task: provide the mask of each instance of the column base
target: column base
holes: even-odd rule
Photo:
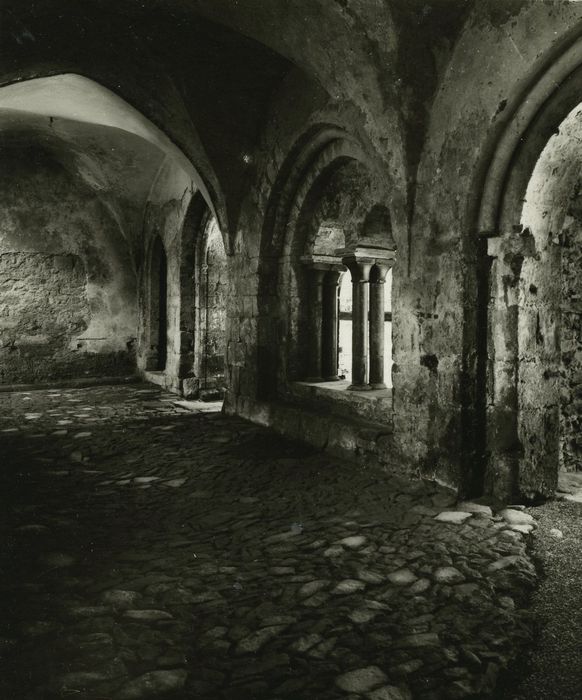
[[[323,378],[323,381],[328,382],[334,381],[338,381],[340,380],[339,376],[335,375],[333,376],[327,376]]]
[[[320,376],[317,377],[308,377],[302,380],[303,381],[307,383],[321,383],[327,380]]]
[[[370,383],[369,387],[373,390],[378,390],[387,389],[387,387],[385,383],[381,382],[379,383]]]
[[[347,390],[352,391],[367,391],[371,390],[371,386],[368,384],[353,384],[349,386]]]

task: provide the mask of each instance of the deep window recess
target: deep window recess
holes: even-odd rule
[[[381,390],[391,386],[392,346],[392,316],[391,301],[392,269],[395,259],[394,250],[356,247],[352,250],[343,249],[336,252],[342,257],[322,256],[306,256],[302,259],[307,268],[309,293],[309,344],[307,380],[317,382],[349,379],[351,390]]]

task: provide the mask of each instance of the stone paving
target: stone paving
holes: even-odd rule
[[[432,483],[413,482],[332,459],[240,420],[186,406],[149,384],[76,390],[54,390],[0,395],[1,490],[5,506],[0,595],[7,608],[0,617],[0,697],[13,700],[64,698],[128,700],[132,698],[306,700],[399,700],[485,696],[493,690],[499,673],[531,637],[532,620],[525,607],[536,576],[525,549],[532,517],[517,508],[494,515],[485,504],[456,504],[454,495]]]
[[[543,574],[531,602],[536,621],[536,641],[512,668],[512,673],[500,681],[496,694],[498,700],[578,700],[582,695],[582,581],[579,564],[582,560],[582,472],[567,473],[560,472],[556,498],[532,509],[538,522],[533,543],[533,554]]]

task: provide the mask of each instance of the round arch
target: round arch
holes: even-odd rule
[[[577,34],[566,39],[536,67],[500,126],[492,136],[486,163],[481,171],[482,186],[473,190],[482,192],[473,202],[475,229],[487,243],[481,245],[479,311],[481,327],[478,332],[477,387],[476,391],[477,411],[482,421],[483,439],[482,490],[507,498],[538,498],[552,495],[556,486],[560,452],[560,422],[559,351],[560,342],[559,265],[556,241],[541,241],[537,233],[524,226],[524,206],[530,206],[528,187],[552,137],[582,99],[582,37],[577,27]],[[544,287],[546,277],[554,277],[553,287]]]
[[[380,166],[366,152],[358,141],[339,127],[326,124],[315,127],[300,139],[286,160],[272,189],[273,194],[268,206],[262,233],[260,250],[259,289],[258,396],[262,398],[274,398],[286,381],[288,360],[287,356],[297,354],[280,340],[288,334],[289,327],[297,323],[296,312],[291,313],[288,307],[289,297],[296,297],[297,273],[295,264],[301,255],[303,246],[296,242],[306,203],[320,182],[351,163],[366,172],[377,202],[387,200],[387,187],[382,181]]]
[[[471,191],[478,193],[470,204],[477,232],[483,235],[496,235],[505,227],[518,223],[514,217],[515,212],[519,212],[526,188],[538,158],[549,138],[565,117],[580,101],[580,88],[582,84],[582,35],[579,27],[575,36],[566,38],[533,69],[509,107],[506,107],[504,116],[492,134],[481,165],[477,168],[476,185]]]

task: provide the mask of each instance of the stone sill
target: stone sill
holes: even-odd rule
[[[387,399],[392,400],[392,389],[388,388],[380,390],[376,389],[370,390],[347,390],[351,383],[349,380],[337,380],[339,381],[318,382],[300,381],[294,382],[295,385],[307,387],[313,387],[315,394],[320,393],[326,395],[333,396],[341,392],[346,392],[347,396],[351,396],[360,397],[364,399],[374,401],[382,399]]]
[[[393,393],[391,389],[362,391],[352,391],[347,388],[351,383],[346,380],[329,382],[309,382],[299,381],[289,384],[289,391],[292,398],[297,402],[306,403],[332,414],[383,425],[388,425],[392,423],[393,402]]]

